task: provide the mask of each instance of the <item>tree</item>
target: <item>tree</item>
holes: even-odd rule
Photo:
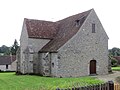
[[[5,46],[7,45],[2,45],[0,48],[0,53],[4,55],[9,55],[10,53],[9,47]]]
[[[112,65],[114,67],[118,65],[118,60],[117,62],[116,58],[112,57],[114,56],[109,54],[109,56],[108,56],[111,63],[111,67]]]
[[[118,62],[115,57],[118,56],[120,56],[120,49],[115,47],[111,49],[109,49],[109,60],[111,60],[111,65],[113,66],[117,66],[118,64]]]
[[[12,55],[16,55],[17,49],[19,48],[17,40],[15,39],[14,43],[11,48],[11,53]]]
[[[115,47],[111,49],[109,49],[109,54],[113,55],[114,56],[120,56],[120,49]]]

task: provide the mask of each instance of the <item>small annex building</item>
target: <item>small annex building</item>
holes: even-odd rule
[[[100,75],[109,73],[108,72],[108,37],[99,19],[94,10],[95,9],[91,9],[91,10],[86,11],[66,18],[55,22],[41,20],[27,19],[25,17],[23,24],[20,40],[20,48],[18,52],[17,53],[17,73],[26,74],[37,74],[45,76],[60,77],[76,77],[96,74]]]
[[[11,55],[8,55],[4,56],[0,56],[0,71],[16,71],[16,56],[15,55],[9,56]]]

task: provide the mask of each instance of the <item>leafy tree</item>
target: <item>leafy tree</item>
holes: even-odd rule
[[[15,39],[14,43],[11,48],[11,53],[12,55],[16,55],[17,49],[19,48],[17,40]]]
[[[9,47],[5,46],[7,45],[2,45],[0,48],[0,53],[2,53],[4,55],[9,55],[10,53]]]
[[[109,54],[109,59],[111,63],[112,64],[110,65],[114,67],[118,65],[118,60],[117,62],[116,58],[112,57],[114,56]]]
[[[120,56],[120,49],[115,47],[111,49],[109,49],[109,54],[113,55],[114,56]]]
[[[109,49],[109,60],[111,60],[111,65],[113,66],[117,66],[118,64],[118,60],[117,62],[116,58],[113,57],[120,56],[120,49],[115,47],[111,49]]]

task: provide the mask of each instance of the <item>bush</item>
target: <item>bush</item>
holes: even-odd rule
[[[118,66],[118,62],[114,57],[113,59],[112,57],[111,62],[112,67],[114,67]]]

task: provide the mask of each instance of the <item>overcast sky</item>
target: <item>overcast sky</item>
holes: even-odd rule
[[[21,32],[24,18],[36,19],[43,20],[54,21],[59,20],[72,15],[94,8],[103,26],[109,37],[109,48],[116,47],[120,48],[120,5],[119,0],[0,0],[0,46],[3,45],[11,46],[16,38],[19,43],[19,41]]]

